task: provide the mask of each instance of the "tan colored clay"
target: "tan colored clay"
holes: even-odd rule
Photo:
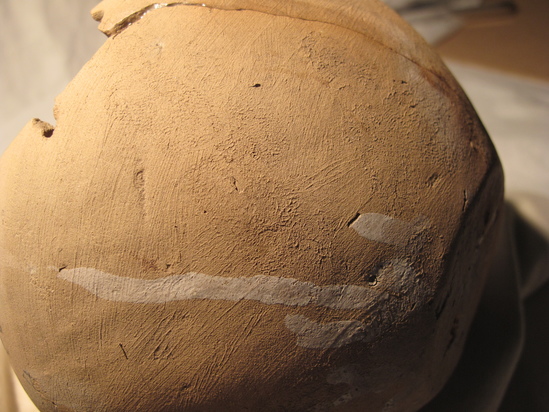
[[[502,197],[502,173],[495,151],[467,98],[435,54],[391,11],[376,1],[290,1],[216,0],[206,4],[153,4],[149,1],[106,0],[92,12],[110,38],[57,99],[55,128],[37,120],[30,121],[0,160],[0,335],[22,384],[42,411],[411,411],[419,409],[439,391],[457,362],[483,285]]]

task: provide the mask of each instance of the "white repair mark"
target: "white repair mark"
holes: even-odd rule
[[[319,349],[338,348],[354,342],[365,340],[366,327],[362,322],[355,320],[338,321],[326,323],[319,323],[311,320],[302,315],[287,315],[285,318],[285,326],[297,335],[297,345],[302,347],[314,349]]]
[[[376,294],[371,288],[352,285],[340,285],[318,286],[310,282],[305,282],[290,278],[259,275],[239,278],[207,275],[193,272],[150,280],[118,276],[91,268],[76,268],[74,269],[63,269],[58,276],[63,279],[83,287],[100,298],[108,300],[136,303],[151,303],[155,304],[173,301],[196,299],[224,300],[231,301],[250,300],[272,305],[300,306],[313,305],[339,309],[363,309]]]
[[[313,305],[327,307],[334,309],[364,309],[377,293],[370,288],[352,285],[338,285],[318,286],[310,282],[305,282],[290,278],[267,276],[261,275],[237,278],[214,276],[191,272],[183,275],[176,275],[150,280],[118,276],[91,268],[62,269],[58,276],[63,279],[81,286],[102,299],[134,303],[150,303],[155,304],[181,300],[199,299],[226,300],[230,301],[251,300],[271,305],[278,304],[289,306],[300,306]]]
[[[356,285],[334,285],[320,286],[290,278],[259,275],[239,278],[207,275],[193,272],[150,280],[118,276],[92,268],[60,269],[58,277],[84,288],[93,294],[105,300],[143,304],[158,304],[173,301],[201,299],[234,301],[247,300],[256,301],[270,305],[281,305],[299,307],[310,305],[344,310],[367,309],[375,323],[391,321],[384,316],[392,296],[411,297],[420,292],[421,288],[414,288],[416,273],[405,259],[395,259],[388,262],[377,270],[376,277],[388,287],[383,291]],[[301,315],[297,314],[285,317],[285,326],[297,336],[297,345],[307,348],[316,349],[338,348],[351,343],[375,338],[375,328],[370,328],[369,336],[366,336],[366,325],[358,320],[349,320],[324,323],[315,322]]]
[[[426,226],[426,217],[417,217],[413,222],[408,222],[377,213],[367,213],[361,214],[348,226],[353,229],[361,236],[369,240],[402,247],[409,245]]]

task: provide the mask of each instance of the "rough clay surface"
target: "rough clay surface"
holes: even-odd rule
[[[92,12],[110,38],[55,101],[56,128],[35,119],[28,123],[0,161],[0,335],[22,384],[42,411],[414,411],[430,400],[443,385],[458,359],[483,285],[502,197],[502,172],[495,151],[468,101],[438,58],[392,11],[373,1],[253,1],[212,1],[205,6],[179,3],[155,5],[149,1],[107,0]]]

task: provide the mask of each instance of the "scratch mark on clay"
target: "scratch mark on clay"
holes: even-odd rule
[[[122,344],[123,343],[119,343],[119,346],[122,351],[123,354],[126,359],[128,359],[128,357],[127,353]]]
[[[386,215],[377,213],[360,214],[349,223],[349,227],[355,230],[361,236],[369,240],[402,247],[407,246],[416,235],[426,228],[426,217],[417,217],[413,222],[408,222],[390,217]]]
[[[291,331],[297,335],[297,344],[302,347],[316,349],[338,348],[354,342],[360,341],[365,339],[365,324],[356,320],[350,320],[322,323],[315,322],[302,315],[287,315],[285,319],[285,326]]]

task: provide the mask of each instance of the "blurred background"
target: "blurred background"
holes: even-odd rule
[[[546,327],[549,309],[549,230],[549,0],[384,0],[399,13],[435,47],[469,96],[494,143],[503,163],[506,179],[507,224],[500,249],[500,267],[494,269],[462,362],[448,386],[426,411],[548,411],[549,406],[549,334]],[[34,117],[55,124],[52,111],[54,99],[106,39],[88,13],[98,0],[0,0],[0,149],[1,154],[26,123]],[[0,344],[0,412],[27,412],[36,411],[15,378]]]

